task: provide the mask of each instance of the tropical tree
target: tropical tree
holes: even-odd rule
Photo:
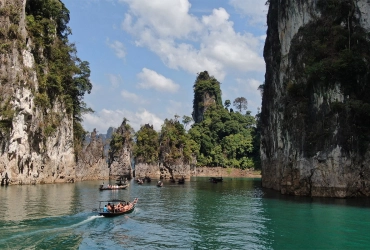
[[[88,108],[83,100],[85,94],[91,92],[92,86],[90,79],[90,70],[88,62],[80,60],[77,56],[77,51],[74,44],[69,43],[68,36],[72,33],[67,24],[70,20],[69,11],[61,1],[57,0],[34,0],[26,2],[25,8],[28,34],[32,40],[32,52],[35,59],[36,69],[39,87],[35,93],[35,103],[44,114],[44,118],[42,130],[45,136],[50,136],[60,124],[60,118],[63,114],[55,112],[50,112],[53,105],[60,103],[65,107],[68,115],[72,115],[73,119],[74,141],[76,156],[78,152],[82,147],[82,142],[86,133],[82,126],[82,115],[87,112],[93,112],[91,108]]]
[[[146,124],[141,126],[140,130],[135,134],[136,142],[133,149],[133,153],[135,158],[135,163],[143,163],[154,164],[158,163],[159,157],[159,134],[154,130],[153,125]]]
[[[198,154],[199,148],[198,144],[193,140],[190,137],[186,132],[183,125],[177,121],[172,119],[165,119],[165,120],[160,133],[160,161],[164,163],[165,166],[168,166],[178,164],[188,164],[192,163],[195,159],[196,155]]]
[[[185,126],[185,130],[187,126],[190,122],[194,121],[193,120],[192,117],[184,115],[182,119],[182,122]]]
[[[133,128],[128,124],[128,119],[124,118],[122,123],[120,127],[112,134],[112,137],[110,141],[110,148],[108,154],[109,158],[108,163],[109,168],[110,166],[117,157],[120,157],[121,152],[125,147],[129,152],[133,148],[134,142],[133,138],[134,132]]]
[[[225,108],[229,108],[231,104],[231,101],[230,100],[226,100],[224,103]]]
[[[238,97],[233,101],[233,105],[241,114],[242,110],[246,110],[247,109],[247,105],[248,103],[246,98],[242,97]]]

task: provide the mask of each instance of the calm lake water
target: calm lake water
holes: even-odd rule
[[[101,181],[90,181],[71,184],[57,184],[26,186],[0,187],[0,249],[219,249],[370,249],[370,199],[325,199],[283,196],[274,191],[261,188],[261,179],[233,178],[225,178],[223,183],[210,183],[207,178],[196,177],[186,181],[184,185],[167,183],[162,188],[156,187],[156,181],[139,185],[132,180],[127,190],[107,191],[97,191]],[[140,199],[133,213],[112,218],[99,217],[91,210],[98,207],[98,201],[112,198],[130,200],[136,197]]]

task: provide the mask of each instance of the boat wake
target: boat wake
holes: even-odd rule
[[[87,223],[96,219],[103,218],[104,218],[104,216],[98,215],[93,215],[95,216],[91,216],[86,219],[85,220],[73,225],[66,227],[64,228],[68,228],[77,227]]]
[[[21,232],[20,231],[16,232],[14,232],[14,234],[7,238],[0,239],[0,243],[5,243],[11,240],[13,240],[22,237],[30,237],[36,235],[44,235],[45,233],[49,234],[53,234],[65,231],[70,229],[79,227],[92,221],[100,218],[104,218],[103,216],[97,215],[92,215],[94,216],[90,216],[82,221],[81,221],[77,223],[66,226],[50,228],[46,227],[47,228],[32,231],[30,230],[25,231]],[[69,220],[75,220],[74,218],[70,217]],[[65,220],[66,216],[65,218],[59,220]]]

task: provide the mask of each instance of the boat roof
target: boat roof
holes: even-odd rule
[[[126,200],[114,199],[113,200],[99,201],[100,202],[126,202]]]

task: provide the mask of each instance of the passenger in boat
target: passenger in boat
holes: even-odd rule
[[[117,206],[117,210],[120,211],[122,211],[123,207],[122,203],[120,202]]]
[[[108,207],[107,206],[106,204],[103,209],[103,213],[104,212],[108,213],[109,211]]]
[[[107,208],[109,211],[109,212],[113,212],[113,208],[110,203],[108,203]]]

